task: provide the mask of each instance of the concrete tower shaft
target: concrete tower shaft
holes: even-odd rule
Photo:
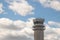
[[[38,18],[33,20],[34,24],[33,28],[34,32],[34,40],[44,40],[44,30],[45,28],[43,24],[44,20],[45,19],[39,18],[41,19]]]

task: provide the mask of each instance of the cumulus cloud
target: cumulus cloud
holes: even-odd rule
[[[33,34],[34,35],[33,29],[32,31],[33,22],[31,21],[35,18],[31,18],[26,21],[18,20],[13,21],[13,20],[6,18],[0,18],[0,39],[3,40],[34,40],[33,36],[34,38]],[[46,28],[46,30],[44,32],[45,36],[44,37],[45,40],[60,40],[60,28],[57,26],[60,26],[60,25],[57,24],[60,24],[60,23],[51,21],[49,21],[48,24],[45,24]],[[50,25],[55,25],[53,24],[57,25],[56,29],[55,27],[51,27]]]
[[[35,18],[27,19],[29,20],[25,22],[21,20],[18,20],[14,21],[10,19],[6,18],[0,18],[0,27],[3,28],[17,28],[21,29],[25,27],[28,27],[33,28],[31,27],[33,24],[32,19],[33,19]],[[29,23],[29,27],[28,25]]]
[[[46,25],[45,36],[45,40],[60,40],[59,37],[60,39],[60,31],[59,33],[60,29],[60,28],[56,27],[58,28],[53,28],[48,25]]]
[[[60,29],[60,23],[59,22],[49,21],[48,20],[48,24],[52,27],[59,27]]]
[[[32,35],[33,36],[32,26],[31,28],[30,25],[28,28],[28,24],[31,25],[31,26],[34,24],[30,21],[32,20],[32,18],[25,22],[21,20],[18,20],[14,21],[10,19],[6,18],[0,18],[0,39],[5,40],[15,40],[13,39],[17,40],[21,40],[19,39],[24,40],[24,39],[27,40],[32,40],[33,39]],[[31,23],[32,23],[32,25],[30,24]]]
[[[13,10],[14,12],[22,16],[27,16],[25,15],[33,14],[33,12],[34,8],[25,0],[6,0],[6,2],[10,4],[9,7],[9,9]]]
[[[40,3],[45,7],[53,8],[54,9],[60,11],[60,1],[58,0],[39,0]]]
[[[4,12],[3,8],[3,4],[1,2],[0,4],[0,14]]]

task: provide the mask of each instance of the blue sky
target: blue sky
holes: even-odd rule
[[[32,17],[37,18],[43,18],[47,21],[45,22],[50,21],[55,21],[60,22],[60,17],[59,19],[60,15],[60,11],[58,9],[58,11],[52,8],[50,8],[42,6],[42,4],[40,4],[37,0],[37,2],[33,0],[32,2],[32,0],[28,0],[29,4],[33,7],[34,7],[33,13],[35,14],[31,15],[22,16],[17,13],[15,14],[17,15],[13,14],[16,13],[14,12],[10,9],[8,7],[9,4],[4,0],[0,0],[0,3],[4,4],[3,5],[3,9],[5,12],[4,13],[7,13],[5,14],[4,15],[3,12],[0,14],[0,18],[7,17],[5,18],[9,18],[13,20],[21,19],[22,20],[27,20],[27,19]],[[11,18],[11,16],[12,16],[12,17]]]
[[[53,40],[51,39],[56,40],[60,40],[60,33],[59,35],[60,31],[59,33],[60,29],[60,1],[58,0],[0,0],[0,32],[1,30],[0,34],[1,32],[0,36],[1,34],[0,39],[3,40],[14,40],[15,37],[17,39],[15,40],[19,40],[21,37],[21,40],[33,40],[33,32],[32,28],[33,24],[33,19],[36,18],[44,18],[45,19],[45,23],[44,21],[46,27],[45,36],[45,40]]]

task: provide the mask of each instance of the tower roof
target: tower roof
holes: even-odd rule
[[[43,24],[44,20],[43,18],[37,18],[33,20],[34,24]]]

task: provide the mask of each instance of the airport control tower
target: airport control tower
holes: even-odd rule
[[[33,28],[34,32],[34,40],[44,40],[44,33],[45,27],[43,23],[44,23],[44,19],[40,18],[37,18],[33,20],[34,24]]]

